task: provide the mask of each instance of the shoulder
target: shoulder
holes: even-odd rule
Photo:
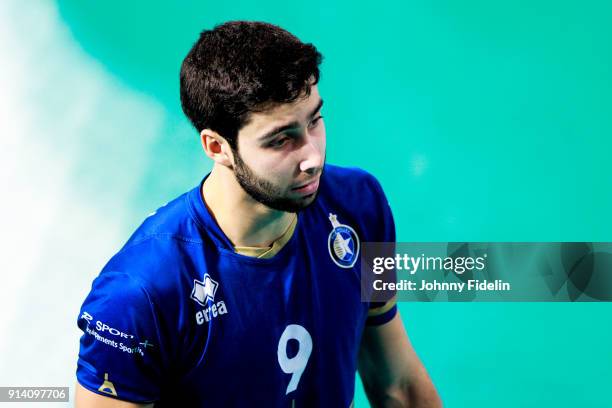
[[[323,173],[319,197],[319,206],[326,213],[333,213],[338,215],[338,219],[358,226],[363,238],[368,241],[393,241],[395,236],[393,219],[389,203],[379,182],[373,175],[359,168],[347,168],[331,165],[326,165]]]
[[[166,240],[171,239],[178,241],[189,242],[201,242],[200,232],[196,223],[193,209],[190,202],[190,196],[197,194],[197,188],[189,191],[170,201],[151,213],[147,217],[131,236],[125,245],[124,249],[137,244],[143,241],[154,239]]]
[[[324,169],[322,186],[327,189],[331,193],[338,193],[362,195],[365,192],[371,192],[378,191],[383,192],[379,182],[373,175],[362,169],[354,167],[343,167],[327,164]]]
[[[164,297],[171,294],[176,286],[181,276],[190,274],[196,266],[201,263],[199,259],[202,255],[204,246],[210,245],[202,230],[195,221],[189,198],[192,190],[167,203],[148,216],[136,230],[125,244],[108,262],[102,270],[101,276],[110,271],[114,272],[106,278],[120,280],[129,278],[132,282],[137,283],[155,298]],[[122,272],[126,277],[121,278],[115,272]]]
[[[202,246],[204,235],[195,218],[194,212],[190,199],[194,194],[198,194],[198,188],[195,188],[168,202],[147,216],[116,255],[111,260],[108,266],[115,270],[124,270],[123,265],[129,265],[130,269],[144,269],[152,272],[160,268],[176,267],[185,254]]]
[[[356,212],[357,217],[361,213],[379,210],[383,207],[389,207],[388,202],[380,183],[374,176],[364,170],[357,168],[347,168],[331,165],[326,165],[322,178],[320,196],[324,202],[331,204],[335,207],[344,207],[351,212]]]
[[[93,282],[83,307],[103,317],[119,326],[131,327],[132,317],[142,321],[142,325],[149,327],[160,335],[169,332],[168,327],[175,327],[185,301],[185,276],[191,273],[190,260],[194,251],[186,253],[190,249],[183,244],[168,237],[149,237],[125,247],[111,258]]]
[[[110,270],[105,270],[96,277],[93,282],[89,298],[97,303],[102,304],[112,303],[114,310],[126,312],[126,311],[135,309],[138,311],[145,312],[152,306],[152,302],[143,282],[138,277],[130,273]]]

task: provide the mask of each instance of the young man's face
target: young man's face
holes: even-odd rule
[[[319,182],[325,160],[326,137],[324,123],[320,112],[322,103],[317,86],[313,85],[309,96],[288,104],[283,104],[262,113],[252,113],[250,122],[238,132],[238,151],[234,153],[235,163],[234,172],[239,183],[250,196],[269,207],[281,211],[296,212],[313,203],[318,192]]]

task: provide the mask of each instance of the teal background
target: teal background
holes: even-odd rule
[[[75,194],[89,198],[89,207],[98,210],[100,223],[119,223],[112,247],[118,247],[150,211],[196,184],[211,166],[200,150],[197,135],[182,116],[178,95],[178,71],[182,59],[201,30],[230,19],[264,20],[283,26],[307,42],[313,42],[325,56],[320,87],[325,103],[329,163],[362,167],[376,175],[383,185],[395,214],[399,241],[610,241],[612,197],[609,135],[612,130],[612,4],[604,1],[431,1],[362,3],[310,1],[301,3],[184,1],[178,2],[109,1],[58,1],[54,6],[71,42],[119,87],[152,100],[157,107],[146,115],[121,104],[122,117],[116,117],[117,106],[99,104],[95,116],[87,116],[86,130],[105,125],[105,134],[81,132],[77,140],[51,134],[55,152],[70,150],[74,159],[67,174]],[[412,341],[448,407],[609,407],[612,376],[611,304],[428,304],[404,303],[399,308]],[[67,114],[53,94],[38,97],[51,119]],[[360,386],[356,395],[356,407],[368,406]],[[142,138],[139,130],[153,128],[159,137]],[[72,58],[64,63],[73,72],[80,69]],[[119,157],[122,173],[116,171],[112,157]],[[129,123],[131,132],[111,131],[124,128]],[[90,86],[75,81],[74,89]],[[137,184],[128,174],[140,174]]]

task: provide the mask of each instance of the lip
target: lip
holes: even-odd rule
[[[318,189],[319,185],[319,178],[316,179],[306,184],[299,187],[294,188],[291,190],[300,194],[307,195],[314,193]]]

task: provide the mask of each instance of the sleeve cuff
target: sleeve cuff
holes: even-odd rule
[[[388,322],[394,318],[397,313],[397,305],[393,302],[391,307],[387,310],[379,314],[369,315],[366,321],[366,326],[379,326],[384,324]]]
[[[94,372],[87,368],[87,363],[79,359],[77,371],[77,380],[80,385],[92,392],[100,395],[119,400],[124,401],[142,404],[155,402],[158,399],[150,395],[145,395],[133,387],[126,385],[115,377],[114,378],[108,373],[104,373],[102,378]]]

